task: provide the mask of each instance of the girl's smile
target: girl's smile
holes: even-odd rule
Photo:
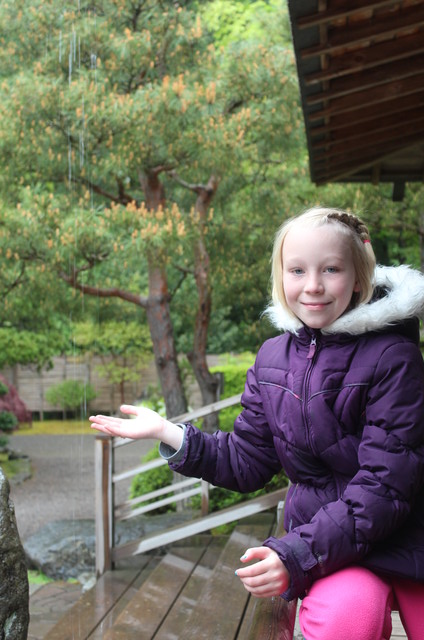
[[[326,225],[315,228],[294,228],[288,232],[283,245],[283,287],[288,307],[303,323],[312,328],[320,329],[331,324],[347,310],[351,303],[353,292],[359,291],[349,241],[342,231],[335,226]]]

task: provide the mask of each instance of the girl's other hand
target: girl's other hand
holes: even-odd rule
[[[122,405],[120,408],[121,412],[130,416],[134,416],[134,419],[130,419],[101,415],[91,416],[89,419],[91,423],[91,427],[106,434],[126,438],[137,439],[152,438],[160,440],[177,449],[181,446],[183,434],[182,429],[167,420],[154,411],[145,407],[137,407],[130,405]]]
[[[288,589],[290,582],[290,576],[285,566],[279,558],[277,553],[273,550],[267,547],[249,548],[241,559],[244,564],[254,559],[259,559],[259,562],[237,570],[236,574],[241,580],[246,590],[256,597],[267,597],[278,596]]]

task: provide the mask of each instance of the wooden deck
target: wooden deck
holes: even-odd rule
[[[242,638],[248,624],[253,600],[245,590],[233,572],[240,564],[239,558],[244,549],[260,544],[270,533],[274,525],[274,516],[267,512],[241,522],[229,536],[216,536],[206,535],[196,536],[171,547],[162,557],[145,555],[134,559],[135,568],[127,567],[105,573],[99,580],[95,588],[86,593],[45,636],[46,640],[122,640],[148,640],[195,639],[234,640]]]
[[[260,544],[275,528],[274,516],[270,513],[263,513],[239,522],[230,536],[198,535],[162,550],[161,555],[147,554],[131,558],[127,565],[106,573],[98,581],[96,587],[85,593],[43,637],[47,640],[181,640],[246,640],[251,623],[255,599],[250,597],[233,571],[240,565],[239,557],[246,548]],[[396,619],[392,639],[406,639],[404,632],[398,633]],[[296,626],[293,639],[302,640],[302,635]]]

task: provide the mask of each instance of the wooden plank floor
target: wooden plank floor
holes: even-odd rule
[[[273,513],[263,513],[239,522],[230,536],[203,535],[194,537],[162,551],[162,555],[145,555],[130,559],[126,566],[104,575],[93,589],[89,591],[42,637],[46,640],[168,640],[245,640],[250,623],[255,599],[251,598],[233,572],[239,565],[239,557],[246,548],[259,545],[272,532],[275,525]],[[393,616],[393,633],[390,640],[407,640],[397,612]],[[293,640],[303,639],[297,621]]]
[[[106,573],[98,582],[96,587],[86,593],[53,627],[45,636],[45,640],[144,640],[175,640],[181,638],[188,640],[242,640],[239,630],[248,607],[250,596],[233,572],[240,564],[240,556],[246,548],[260,545],[270,534],[274,526],[275,514],[262,513],[240,522],[230,536],[197,536],[170,548],[162,557],[145,555],[145,565],[140,569],[125,568]]]

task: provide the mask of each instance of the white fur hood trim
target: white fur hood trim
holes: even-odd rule
[[[344,333],[359,335],[371,331],[380,330],[408,318],[424,316],[424,275],[418,271],[404,265],[396,267],[387,267],[377,266],[375,272],[375,285],[387,290],[386,296],[371,303],[362,305],[344,314],[333,323],[322,329],[322,333],[329,334]],[[265,312],[274,326],[280,330],[287,331],[297,334],[299,329],[303,326],[299,319],[291,315],[279,304],[273,304],[268,307]]]

